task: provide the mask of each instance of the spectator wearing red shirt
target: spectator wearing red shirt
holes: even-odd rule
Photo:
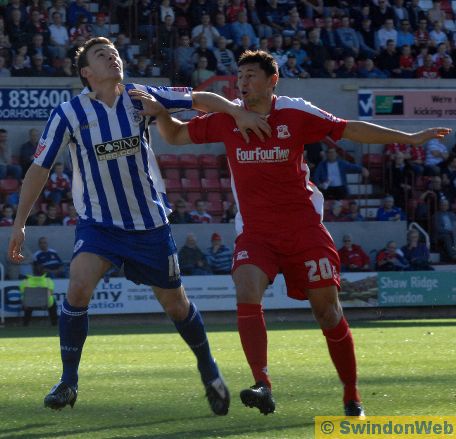
[[[246,10],[242,0],[232,0],[230,4],[227,8],[226,13],[227,22],[229,23],[233,23],[234,22],[238,19],[238,15],[240,11],[246,12]]]
[[[411,156],[409,162],[412,168],[414,173],[417,175],[422,175],[424,171],[425,150],[424,149],[422,145],[411,145]]]
[[[428,23],[426,19],[424,18],[419,20],[418,28],[414,34],[415,38],[415,46],[418,47],[424,46],[428,47],[430,40],[430,36],[428,31],[427,30]]]
[[[364,271],[369,269],[369,265],[370,259],[361,246],[353,243],[352,236],[348,234],[343,236],[343,247],[338,250],[339,255],[341,263],[341,272],[354,271]]]
[[[63,225],[67,226],[72,225],[76,225],[78,222],[78,215],[75,208],[73,204],[70,204],[68,208],[68,214],[63,220]]]
[[[71,181],[69,177],[64,172],[64,167],[63,163],[57,162],[54,167],[54,172],[50,176],[46,187],[45,194],[46,199],[58,204],[63,200],[71,197],[70,193],[71,189]]]
[[[191,218],[194,223],[211,223],[212,221],[212,217],[206,210],[206,204],[204,200],[199,199],[195,201],[195,210],[191,211],[190,214]]]
[[[396,154],[400,152],[403,156],[405,160],[409,159],[411,156],[411,145],[395,143],[393,143],[385,145],[385,154],[387,158],[391,162],[395,160],[396,156]]]
[[[14,217],[13,219],[14,214],[14,210],[12,206],[8,204],[3,205],[2,214],[0,221],[0,227],[5,227],[12,226],[14,222]]]
[[[345,214],[343,211],[343,206],[341,202],[341,201],[336,200],[331,203],[331,207],[329,213],[325,214],[324,221],[327,222],[339,222],[346,221]]]
[[[436,79],[440,77],[440,75],[438,67],[434,64],[433,60],[433,56],[430,54],[426,55],[426,56],[424,60],[424,64],[423,66],[418,68],[416,74],[416,78]]]
[[[415,78],[415,60],[411,52],[411,48],[408,44],[401,47],[401,53],[399,61],[401,72],[401,77],[406,78]]]

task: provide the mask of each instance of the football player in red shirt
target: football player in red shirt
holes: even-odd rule
[[[160,133],[169,144],[224,142],[232,177],[233,189],[238,207],[236,226],[238,234],[234,255],[232,272],[237,294],[238,327],[243,348],[256,382],[251,388],[241,391],[241,400],[247,406],[256,407],[264,414],[273,413],[275,407],[267,365],[267,335],[261,302],[266,288],[274,279],[278,272],[282,272],[286,281],[288,295],[299,300],[308,299],[325,336],[331,357],[344,387],[343,397],[345,414],[349,416],[362,416],[364,412],[357,386],[356,360],[352,335],[338,299],[339,277],[339,257],[332,238],[322,223],[323,197],[317,188],[309,180],[309,170],[303,158],[304,145],[318,141],[328,135],[336,141],[343,137],[360,143],[422,143],[431,138],[442,138],[452,130],[445,128],[433,128],[411,134],[360,121],[347,121],[336,117],[299,98],[273,95],[279,77],[277,63],[270,54],[260,51],[246,51],[238,62],[238,85],[242,98],[238,103],[247,109],[264,115],[272,130],[272,136],[261,139],[252,133],[249,142],[245,141],[231,116],[220,113],[208,114],[185,123],[172,118],[150,96],[135,90],[130,94],[143,102],[144,114],[155,115]]]

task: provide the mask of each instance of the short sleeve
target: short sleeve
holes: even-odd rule
[[[58,155],[60,150],[63,146],[67,146],[70,141],[70,137],[69,124],[61,106],[58,106],[51,114],[39,142],[34,155],[34,164],[50,169],[55,160]]]
[[[191,119],[188,126],[189,135],[193,143],[198,144],[204,143],[223,142],[223,129],[226,125],[226,115],[219,113],[211,113]]]

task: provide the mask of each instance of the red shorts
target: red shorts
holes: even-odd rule
[[[307,300],[307,290],[335,285],[339,290],[340,284],[340,262],[337,250],[329,233],[323,225],[319,225],[303,227],[300,233],[292,234],[294,236],[281,236],[279,232],[266,235],[255,233],[243,232],[236,240],[233,261],[233,273],[240,265],[249,264],[257,266],[267,275],[271,283],[279,272],[283,273],[286,283],[288,296],[298,300]]]

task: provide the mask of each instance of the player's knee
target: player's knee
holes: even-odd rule
[[[164,310],[170,319],[177,321],[181,321],[185,319],[188,315],[189,304],[183,301],[174,301],[164,305]]]
[[[69,289],[67,295],[67,299],[68,303],[72,306],[79,307],[83,307],[87,306],[90,301],[92,294],[91,288],[88,283],[82,278],[80,279],[72,279],[70,283]]]
[[[342,317],[342,309],[336,304],[329,304],[325,307],[320,307],[313,310],[314,315],[321,328],[331,328],[337,326],[337,325]]]

